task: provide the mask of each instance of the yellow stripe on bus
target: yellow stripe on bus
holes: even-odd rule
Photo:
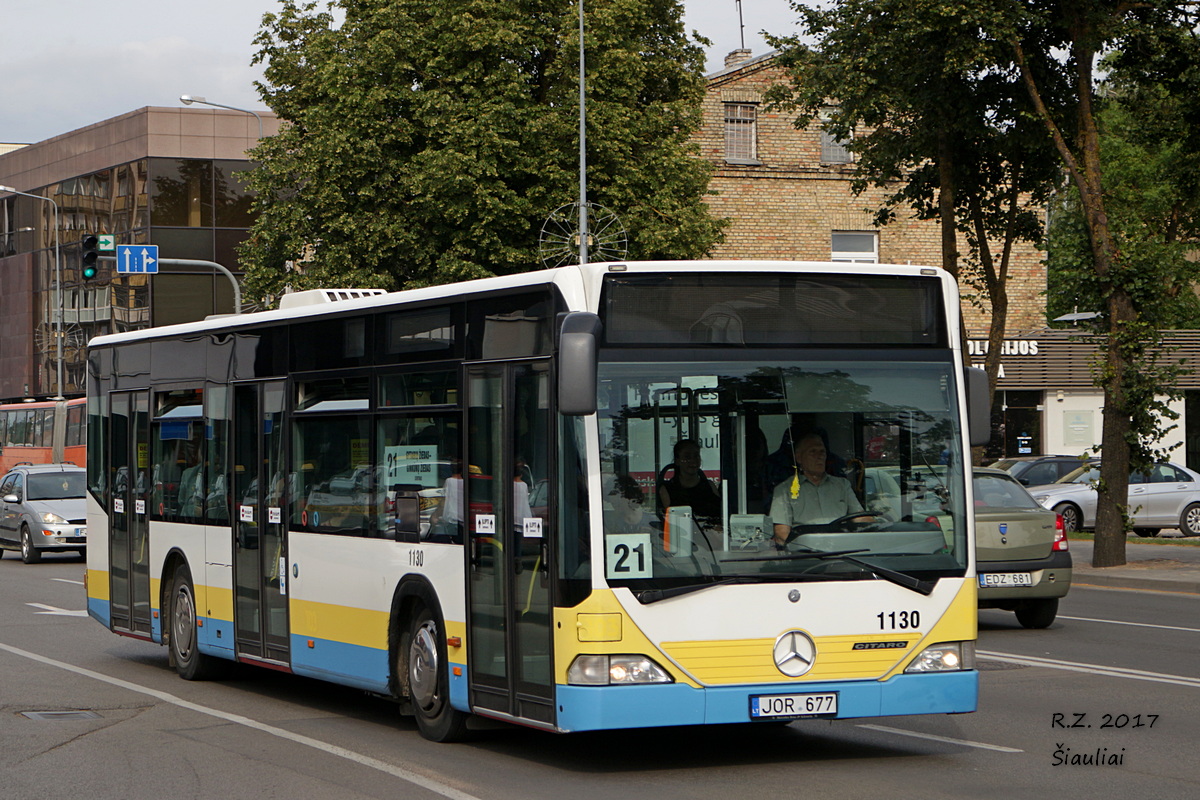
[[[388,635],[389,613],[386,612],[294,599],[290,603],[292,633],[299,636],[339,642],[384,650],[388,649]]]

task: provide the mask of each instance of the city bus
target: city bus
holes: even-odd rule
[[[41,400],[0,404],[0,476],[19,464],[71,463],[82,466],[85,462],[85,397],[64,400]]]
[[[481,716],[553,732],[971,712],[977,707],[976,592],[968,448],[988,435],[986,377],[964,364],[956,283],[939,268],[830,263],[705,261],[589,264],[392,293],[309,291],[285,296],[276,310],[98,337],[89,345],[87,612],[114,633],[163,644],[169,662],[184,679],[211,678],[234,661],[355,687],[395,701],[429,740],[453,741]],[[825,480],[844,489],[856,513],[780,526],[778,510],[802,479],[792,444],[816,434],[827,451]],[[670,498],[667,486],[685,468],[672,462],[679,442],[699,450],[698,469],[716,504]]]

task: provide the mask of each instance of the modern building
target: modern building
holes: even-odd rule
[[[220,109],[147,107],[31,145],[0,147],[0,184],[38,198],[0,191],[0,270],[5,282],[0,297],[0,401],[84,393],[86,343],[93,335],[193,320],[233,311],[233,287],[228,277],[211,267],[163,265],[157,275],[115,273],[112,262],[101,261],[98,275],[90,281],[81,277],[79,240],[86,233],[114,235],[116,244],[151,244],[159,246],[160,258],[211,261],[239,273],[237,247],[248,236],[251,196],[238,174],[252,167],[247,154],[262,135],[275,134],[279,123],[272,113],[253,114]],[[62,343],[62,387],[57,381],[60,334]]]

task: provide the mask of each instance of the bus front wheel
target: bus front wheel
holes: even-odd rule
[[[400,650],[405,661],[404,668],[410,697],[419,730],[426,739],[439,742],[460,741],[465,735],[467,714],[452,707],[449,698],[449,683],[444,630],[440,621],[428,608],[421,606],[414,614]]]

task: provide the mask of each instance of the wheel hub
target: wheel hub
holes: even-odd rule
[[[436,630],[432,622],[427,622],[414,632],[409,651],[409,678],[410,690],[413,701],[423,708],[428,709],[434,704],[437,698],[437,686],[439,670],[438,652],[436,638]]]

